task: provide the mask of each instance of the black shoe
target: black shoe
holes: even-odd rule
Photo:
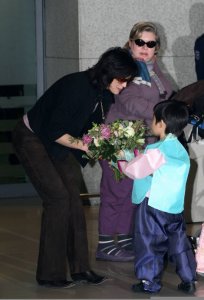
[[[144,284],[142,283],[144,282],[141,282],[137,284],[133,284],[132,286],[132,290],[135,292],[140,292],[152,294],[155,293],[157,293],[161,290],[155,291],[151,291],[145,288]]]
[[[191,236],[187,236],[189,241],[190,241],[190,242],[192,249],[194,252],[194,254],[197,248],[197,237]]]
[[[181,282],[178,286],[178,290],[180,290],[184,292],[185,293],[191,294],[195,292],[196,289],[195,284],[194,282]]]
[[[77,273],[71,274],[71,278],[73,279],[74,283],[78,284],[87,283],[96,285],[101,283],[107,279],[106,277],[98,275],[91,270],[89,271],[84,272],[80,273]]]
[[[76,285],[73,281],[61,280],[54,280],[56,281],[50,280],[37,280],[38,284],[45,287],[54,288],[70,288]]]

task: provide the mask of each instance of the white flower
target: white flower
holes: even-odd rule
[[[120,135],[118,133],[115,129],[114,134],[114,136],[117,137]]]
[[[99,139],[98,138],[94,138],[93,141],[95,146],[98,147],[100,146],[99,141]]]
[[[129,126],[126,128],[125,127],[124,134],[126,137],[133,137],[135,134],[135,132],[133,128]]]
[[[145,143],[145,139],[143,138],[141,138],[137,140],[137,143],[143,145]]]
[[[117,130],[117,135],[115,136],[120,137],[124,135],[125,128],[121,125],[120,124]]]

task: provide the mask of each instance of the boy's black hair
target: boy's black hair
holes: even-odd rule
[[[93,67],[88,70],[91,80],[92,84],[96,85],[102,90],[106,89],[114,79],[124,79],[128,78],[128,81],[132,81],[139,73],[137,65],[128,50],[120,47],[113,47],[104,52],[101,56],[98,61]]]
[[[155,105],[153,110],[156,121],[156,123],[160,122],[162,119],[166,126],[165,134],[171,133],[177,136],[177,137],[180,136],[184,128],[188,123],[189,117],[189,111],[187,106],[185,102],[173,100],[165,100],[167,101],[162,101],[158,103]]]

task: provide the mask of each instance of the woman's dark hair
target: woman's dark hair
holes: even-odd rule
[[[188,123],[189,117],[189,111],[187,106],[185,102],[173,100],[168,100],[166,101],[162,101],[158,103],[155,105],[153,110],[156,121],[156,123],[160,122],[162,119],[165,124],[166,124],[166,128],[165,132],[166,134],[171,133],[177,136],[177,137],[180,136],[184,128]]]
[[[98,86],[102,90],[106,89],[114,79],[124,79],[128,78],[128,81],[132,81],[138,74],[138,68],[128,50],[120,47],[109,48],[105,53],[104,52],[101,56],[98,61],[93,67],[88,70],[91,80],[92,84]]]

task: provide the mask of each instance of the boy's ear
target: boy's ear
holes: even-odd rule
[[[165,125],[164,121],[162,120],[159,122],[159,126],[162,127]]]
[[[164,121],[162,120],[161,119],[160,124],[161,129],[163,127],[165,130],[166,126],[166,125]]]

